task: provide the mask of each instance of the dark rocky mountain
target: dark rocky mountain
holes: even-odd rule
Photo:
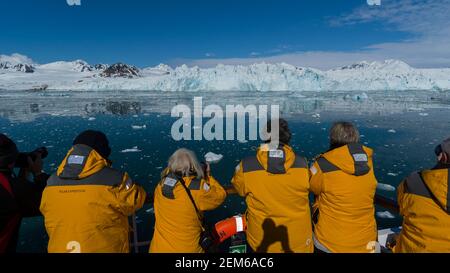
[[[0,62],[0,69],[4,69],[18,71],[28,73],[32,73],[36,70],[35,69],[32,65],[28,64],[16,63],[18,64],[13,64],[7,61],[3,61],[5,62]]]
[[[98,71],[102,71],[106,70],[109,66],[106,64],[96,64],[93,66],[94,70]]]
[[[134,66],[132,66],[122,63],[117,63],[112,65],[111,65],[104,70],[100,75],[103,77],[116,77],[131,78],[140,77],[140,72],[138,68]]]

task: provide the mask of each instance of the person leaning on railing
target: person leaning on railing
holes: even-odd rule
[[[209,164],[203,167],[198,161],[195,155],[192,151],[185,149],[179,149],[169,158],[168,165],[161,175],[161,180],[156,187],[154,195],[154,201],[155,223],[154,232],[149,251],[151,253],[202,253],[208,250],[210,240],[207,228],[204,223],[203,212],[215,209],[221,205],[225,199],[227,194],[225,190],[219,183],[210,173]]]
[[[334,253],[351,252],[374,252],[377,238],[377,227],[375,219],[374,197],[377,183],[374,173],[372,160],[373,150],[360,144],[359,133],[357,129],[353,124],[346,122],[336,122],[330,130],[330,149],[317,157],[313,165],[310,169],[311,175],[311,190],[315,196],[315,201],[313,207],[314,241],[316,252],[330,252]]]
[[[400,213],[403,217],[403,223],[401,232],[393,249],[395,253],[408,252],[439,252],[450,253],[450,180],[450,137],[435,148],[435,152],[437,157],[437,165],[432,169],[413,173],[401,183],[398,189],[398,203],[400,207]]]
[[[268,122],[266,131],[271,135],[278,134],[279,145],[274,147],[271,143],[271,138],[260,146],[254,155],[244,158],[236,167],[234,176],[231,181],[234,188],[239,195],[245,198],[247,206],[246,218],[247,224],[247,238],[249,250],[254,252],[283,253],[313,253],[311,217],[309,202],[309,174],[307,161],[303,157],[296,153],[290,145],[291,133],[287,121],[279,118],[279,130],[272,132],[272,121]]]
[[[108,159],[111,151],[107,137],[102,132],[89,130],[82,133],[75,138],[73,145],[60,165],[56,173],[49,178],[47,187],[44,191],[40,208],[45,220],[45,226],[49,237],[48,252],[53,253],[125,253],[129,252],[129,226],[128,217],[142,207],[147,197],[145,190],[130,178],[127,173],[112,168],[112,162]]]

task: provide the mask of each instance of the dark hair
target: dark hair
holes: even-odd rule
[[[358,129],[352,123],[343,121],[339,121],[341,122],[335,122],[330,130],[330,149],[338,148],[339,147],[353,143],[358,143],[360,139],[360,137]]]
[[[279,121],[279,142],[282,144],[289,145],[292,135],[288,125],[288,122],[284,119],[280,118],[278,121]],[[271,128],[272,120],[271,120],[267,122],[267,133],[271,134]],[[266,141],[270,143],[270,139]]]
[[[90,147],[99,153],[103,158],[108,159],[111,153],[111,149],[109,146],[109,142],[106,136],[103,132],[91,130],[86,130],[80,134],[74,139],[73,144],[74,145],[82,144]]]
[[[4,134],[0,134],[0,169],[5,170],[5,169],[9,169],[11,164],[15,162],[17,158],[19,153],[16,144],[9,138],[5,135]]]

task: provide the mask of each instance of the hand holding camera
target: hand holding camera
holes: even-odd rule
[[[41,147],[32,152],[26,153],[20,153],[17,159],[15,164],[15,168],[21,168],[19,176],[23,177],[27,177],[30,172],[32,173],[34,177],[38,176],[38,175],[42,174],[43,166],[43,159],[48,156],[48,152],[45,147]]]

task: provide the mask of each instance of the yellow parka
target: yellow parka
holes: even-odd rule
[[[374,251],[375,242],[377,238],[377,228],[375,219],[374,198],[377,182],[373,171],[372,150],[359,144],[351,144],[334,149],[319,156],[311,168],[311,190],[315,195],[315,201],[313,209],[314,235],[314,242],[317,248],[326,252],[341,253],[370,252]]]
[[[243,159],[236,168],[232,183],[240,196],[245,197],[247,208],[246,216],[247,222],[247,242],[255,252],[268,252],[272,253],[293,252],[313,253],[311,217],[309,202],[309,174],[306,159],[296,156],[291,147],[285,145],[273,150],[269,149],[268,145],[262,145],[257,151],[256,155]]]
[[[401,183],[398,189],[398,202],[403,220],[402,230],[393,251],[398,253],[403,252],[415,253],[418,252],[450,253],[450,198],[449,169],[447,168],[436,169],[423,171],[419,173],[414,173]]]
[[[154,232],[149,251],[151,253],[204,253],[203,249],[199,246],[200,235],[202,231],[202,226],[193,204],[188,194],[176,176],[168,174],[168,177],[162,179],[155,189],[154,199],[155,225]],[[226,197],[226,193],[223,187],[210,175],[207,180],[198,178],[194,176],[183,177],[186,186],[190,191],[197,207],[200,212],[216,209],[222,204]]]
[[[49,236],[48,253],[124,253],[129,252],[129,229],[128,216],[132,215],[136,210],[142,207],[146,198],[146,194],[143,188],[133,183],[127,174],[111,168],[107,160],[103,158],[93,149],[85,145],[75,145],[68,153],[55,174],[49,178],[48,185],[43,193],[40,209],[45,219],[45,226]]]

